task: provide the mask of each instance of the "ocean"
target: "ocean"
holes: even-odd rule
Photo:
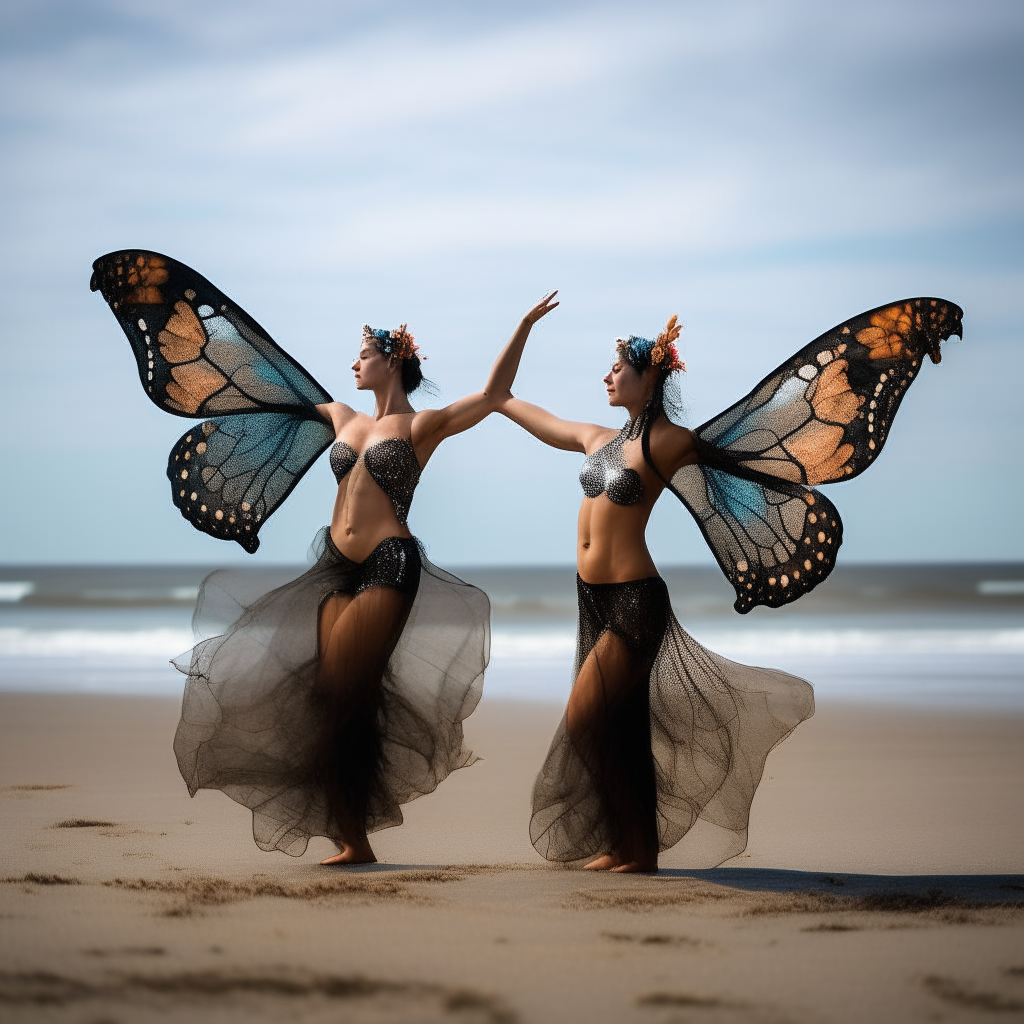
[[[813,682],[818,699],[949,708],[1024,711],[1024,563],[990,564],[840,566],[816,591],[783,610],[758,609],[744,617],[732,612],[732,589],[713,567],[671,567],[663,570],[679,620],[701,643],[734,660],[785,669]],[[213,567],[193,566],[0,566],[0,691],[173,695],[181,692],[183,678],[168,661],[192,645],[191,612],[200,582]],[[494,698],[564,702],[570,689],[575,627],[575,572],[571,567],[451,569],[482,588],[492,600],[493,646],[484,694]],[[284,579],[303,570],[303,566],[274,568]]]

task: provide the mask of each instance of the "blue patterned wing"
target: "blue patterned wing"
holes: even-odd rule
[[[937,364],[941,358],[941,343],[953,335],[962,336],[962,309],[945,299],[922,297],[893,302],[851,318],[810,343],[765,378],[744,399],[694,431],[700,464],[679,469],[670,482],[671,488],[691,511],[737,595],[734,607],[743,614],[759,604],[777,607],[797,599],[827,577],[833,567],[844,529],[836,507],[813,487],[857,476],[880,454],[901,400],[920,371],[925,355]]]
[[[258,531],[268,518],[285,499],[309,467],[335,439],[332,426],[321,420],[310,420],[284,413],[258,413],[215,418],[196,425],[179,439],[169,455],[167,474],[172,486],[172,500],[183,516],[201,531],[221,539],[235,540],[250,554],[259,547]]]
[[[250,554],[259,548],[259,530],[335,436],[333,430],[319,415],[314,406],[332,401],[329,394],[294,360],[288,356],[246,312],[194,270],[166,256],[144,250],[125,250],[100,257],[93,265],[91,290],[100,290],[132,345],[144,391],[159,408],[175,415],[212,417],[188,430],[171,450],[167,470],[175,506],[198,529],[220,539],[235,540]]]
[[[686,466],[674,473],[669,486],[692,513],[717,560],[736,592],[735,610],[744,614],[757,605],[778,607],[791,602],[811,590],[832,571],[843,534],[843,525],[836,507],[819,491],[782,482],[772,484],[743,477],[706,463]]]

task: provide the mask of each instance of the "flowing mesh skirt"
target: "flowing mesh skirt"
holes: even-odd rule
[[[750,807],[769,752],[814,712],[813,691],[808,682],[778,670],[751,667],[732,662],[704,648],[685,632],[673,614],[664,580],[655,577],[621,584],[590,585],[578,578],[579,613],[574,692],[534,787],[531,841],[546,860],[570,862],[627,849],[654,856],[686,839],[680,852],[693,867],[714,866],[741,853],[746,845]],[[583,681],[579,675],[593,653]]]
[[[366,832],[402,824],[400,805],[434,790],[448,774],[477,760],[463,745],[463,721],[478,705],[489,655],[489,601],[483,592],[430,564],[415,541],[403,541],[399,585],[410,592],[411,607],[368,714],[349,716],[347,725],[327,714],[317,682],[319,612],[331,594],[354,594],[369,586],[387,584],[388,559],[377,558],[387,541],[362,564],[342,556],[323,529],[314,542],[315,564],[303,575],[271,588],[267,576],[223,570],[210,574],[201,589],[193,621],[198,635],[209,637],[174,662],[188,677],[174,748],[180,770],[192,796],[200,789],[218,789],[253,811],[253,836],[260,848],[302,856],[312,835],[341,839],[331,804],[332,792],[359,790],[365,795]],[[357,753],[371,751],[360,763]]]

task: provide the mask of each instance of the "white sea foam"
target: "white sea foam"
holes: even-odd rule
[[[192,631],[165,627],[135,630],[85,629],[38,629],[16,627],[0,629],[0,658],[10,657],[25,658],[70,658],[103,655],[114,657],[156,657],[169,658],[192,646],[194,642]]]
[[[704,645],[717,652],[739,660],[764,657],[797,655],[819,657],[854,655],[900,655],[904,654],[941,655],[1024,655],[1024,629],[846,629],[778,629],[720,630],[695,633],[695,637]],[[497,659],[547,660],[573,656],[575,648],[575,635],[568,630],[508,631],[498,629],[493,634],[492,656]]]

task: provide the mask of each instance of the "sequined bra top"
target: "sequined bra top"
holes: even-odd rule
[[[370,476],[391,500],[400,524],[406,525],[415,489],[420,478],[421,471],[412,442],[408,439],[395,437],[381,440],[367,447],[362,454],[363,463]],[[351,446],[340,440],[335,442],[330,451],[330,465],[339,484],[356,464],[360,457]]]
[[[642,501],[644,492],[642,480],[637,472],[625,465],[623,448],[629,429],[628,423],[619,434],[606,445],[587,456],[580,473],[579,479],[585,496],[596,499],[604,492],[613,503],[623,506],[633,505]]]

